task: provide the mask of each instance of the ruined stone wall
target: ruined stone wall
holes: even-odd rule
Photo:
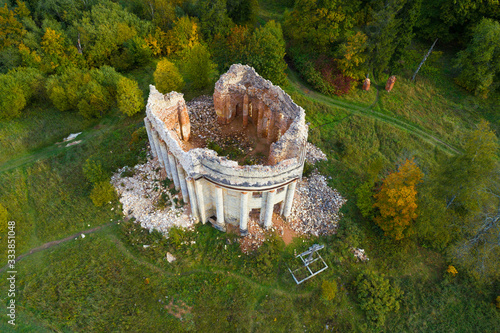
[[[257,122],[257,128],[263,136],[277,140],[271,146],[271,165],[261,165],[241,166],[236,162],[220,156],[213,150],[200,148],[186,149],[184,143],[190,136],[190,125],[186,106],[182,94],[174,92],[164,95],[158,92],[154,86],[150,86],[150,94],[147,105],[145,123],[153,156],[157,158],[176,188],[181,190],[184,201],[190,203],[193,216],[204,223],[210,220],[218,229],[225,230],[226,222],[240,227],[242,234],[246,233],[249,214],[252,209],[257,209],[260,213],[260,220],[265,227],[270,227],[273,210],[277,204],[280,212],[284,217],[289,216],[297,179],[301,178],[305,156],[305,143],[307,139],[307,128],[303,109],[296,105],[287,94],[259,76],[249,66],[233,65],[230,70],[217,82],[214,97],[214,103],[220,122],[226,123],[237,117],[240,111],[243,120]]]
[[[231,122],[241,115],[242,119],[242,126],[246,127],[249,121],[253,122],[257,129],[258,136],[267,139],[271,146],[269,154],[269,164],[275,164],[283,160],[302,155],[304,151],[304,146],[307,139],[307,127],[305,123],[305,114],[303,109],[292,101],[289,95],[285,93],[282,89],[261,77],[250,67],[245,65],[233,64],[227,73],[221,76],[215,86],[214,97],[214,106],[220,123],[227,124]]]

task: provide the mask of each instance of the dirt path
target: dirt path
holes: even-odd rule
[[[307,98],[326,105],[331,106],[344,108],[354,114],[369,117],[384,122],[414,135],[448,153],[453,155],[460,153],[459,149],[447,143],[423,129],[415,125],[408,122],[380,112],[375,111],[373,108],[378,102],[379,98],[379,91],[377,87],[377,95],[373,103],[368,106],[361,106],[354,103],[335,99],[310,89],[303,84],[298,77],[298,74],[290,70],[289,80],[299,93],[303,95]]]
[[[75,238],[79,237],[83,234],[90,234],[117,223],[118,222],[111,222],[106,224],[86,230],[79,232],[65,238],[45,243],[38,247],[32,249],[27,252],[22,254],[15,259],[16,263],[28,256],[41,251],[48,249],[57,245],[61,243],[66,242]],[[0,273],[4,272],[9,267],[6,265],[0,269]]]

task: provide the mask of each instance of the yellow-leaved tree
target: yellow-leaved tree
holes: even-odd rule
[[[407,160],[399,167],[398,171],[390,174],[384,179],[380,191],[374,195],[376,201],[374,206],[379,209],[380,215],[375,218],[375,222],[384,230],[385,235],[397,240],[404,238],[404,233],[416,218],[417,200],[417,196],[416,185],[422,181],[423,174],[413,160]]]
[[[171,62],[166,59],[163,59],[158,62],[155,72],[153,74],[156,87],[161,93],[168,93],[172,91],[180,91],[184,86],[184,81],[178,69],[175,64]]]

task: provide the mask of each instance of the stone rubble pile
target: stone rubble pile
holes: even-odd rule
[[[337,227],[341,214],[339,211],[342,206],[347,200],[343,198],[337,190],[332,189],[328,186],[326,177],[315,172],[308,178],[304,178],[298,183],[295,194],[291,214],[288,219],[289,224],[293,230],[301,234],[310,234],[314,236],[325,235],[334,233]]]
[[[312,164],[314,164],[319,161],[323,160],[327,160],[326,154],[325,154],[317,147],[308,141],[306,144],[306,161]]]
[[[159,173],[160,165],[156,160],[149,159],[145,164],[137,165],[133,168],[134,175],[130,177],[121,177],[122,173],[129,171],[129,167],[124,167],[118,170],[111,178],[111,182],[119,195],[125,217],[129,218],[134,217],[142,226],[150,231],[156,230],[168,236],[168,230],[174,226],[188,228],[193,226],[195,222],[193,218],[188,214],[186,207],[176,208],[173,200],[176,196],[179,201],[180,199],[179,193],[173,196],[165,209],[157,209],[157,202],[163,193],[170,195],[167,189],[162,188],[160,181],[161,178]]]
[[[266,231],[259,225],[257,221],[253,219],[249,219],[247,227],[248,227],[248,233],[245,237],[241,237],[239,240],[241,250],[245,253],[249,253],[255,250],[260,247],[265,240],[267,240]]]
[[[220,126],[217,121],[217,116],[214,109],[213,97],[204,95],[196,98],[186,103],[191,125],[191,133],[200,138],[203,143],[208,139],[213,141],[219,139],[219,137],[221,130]]]
[[[365,251],[364,249],[356,248],[351,248],[351,251],[357,259],[359,261],[360,261],[364,262],[369,260],[369,259],[365,253]]]

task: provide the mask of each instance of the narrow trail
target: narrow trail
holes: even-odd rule
[[[377,87],[377,94],[373,103],[368,106],[361,106],[354,103],[340,100],[333,98],[312,90],[302,84],[296,73],[290,70],[289,80],[299,93],[309,99],[331,107],[339,107],[347,110],[353,114],[369,117],[391,125],[414,135],[448,153],[452,155],[460,153],[459,149],[431,134],[415,125],[392,116],[373,110],[379,101],[379,90]],[[324,126],[328,124],[323,124],[319,126]]]
[[[119,221],[112,222],[96,227],[78,232],[70,236],[57,240],[48,242],[41,245],[28,251],[18,256],[15,260],[16,263],[20,261],[28,256],[33,254],[53,247],[60,244],[81,236],[83,234],[88,234],[96,232],[102,229],[110,226],[118,222]],[[0,274],[8,269],[8,265],[6,265],[0,269]]]
[[[312,291],[302,292],[292,292],[275,287],[261,284],[242,274],[225,270],[217,269],[212,269],[196,268],[183,272],[178,275],[172,272],[167,271],[145,260],[134,255],[116,235],[112,234],[105,235],[116,247],[123,255],[132,260],[138,264],[148,267],[152,271],[172,277],[177,276],[186,276],[199,273],[220,274],[230,276],[264,292],[270,292],[282,296],[303,297],[307,297],[311,295]],[[111,226],[119,222],[117,221],[96,227],[78,232],[70,236],[57,240],[45,243],[22,254],[15,259],[16,263],[31,255],[41,251],[49,249],[60,244],[74,239],[79,237],[83,234],[87,234],[94,233]],[[2,273],[8,270],[8,265],[5,265],[0,271]]]

